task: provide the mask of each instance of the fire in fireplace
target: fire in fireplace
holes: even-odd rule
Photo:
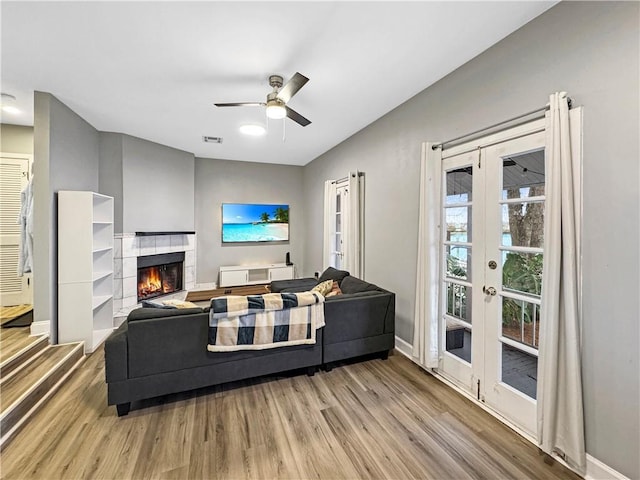
[[[137,290],[137,295],[138,301],[149,299],[182,290],[183,286],[183,274],[184,252],[173,253],[138,257]]]

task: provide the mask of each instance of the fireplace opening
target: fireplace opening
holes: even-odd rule
[[[179,291],[183,289],[183,274],[184,252],[173,253],[138,257],[137,286],[137,301],[146,300]]]

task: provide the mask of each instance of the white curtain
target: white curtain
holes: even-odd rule
[[[333,224],[335,221],[336,185],[334,181],[328,180],[325,181],[324,196],[324,215],[323,238],[323,262],[321,270],[322,271],[332,264],[333,238],[332,239],[333,228]]]
[[[537,401],[538,440],[541,449],[550,454],[556,453],[580,473],[584,474],[586,466],[581,368],[580,313],[579,307],[580,223],[581,210],[580,193],[580,164],[575,147],[576,139],[572,141],[570,119],[566,92],[551,94],[547,128],[545,171],[546,175],[546,194],[544,228],[544,247],[540,341],[538,368]]]
[[[363,237],[363,199],[364,189],[362,184],[364,178],[358,171],[349,173],[348,182],[348,225],[347,240],[345,250],[345,270],[349,271],[351,275],[363,279],[364,277],[364,260]]]
[[[413,344],[413,356],[420,365],[429,368],[438,368],[438,309],[440,256],[439,247],[440,238],[441,176],[442,149],[433,150],[432,143],[424,143],[422,151],[420,182],[420,193],[417,273],[415,299],[415,314]]]

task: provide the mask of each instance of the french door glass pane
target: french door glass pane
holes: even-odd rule
[[[502,198],[504,199],[523,198],[544,195],[545,169],[544,150],[540,150],[519,155],[510,156],[503,159],[503,173]]]
[[[523,253],[504,251],[502,253],[502,282],[503,290],[518,292],[537,296],[541,295],[542,276],[543,254],[539,253]]]
[[[540,308],[537,304],[507,297],[503,297],[502,302],[502,335],[506,337],[531,347],[537,349],[539,344],[540,316]]]
[[[446,240],[457,242],[471,242],[471,232],[468,227],[468,221],[471,217],[471,206],[466,206],[464,207],[449,207],[445,208],[445,218],[447,227],[446,236]]]
[[[536,400],[537,380],[537,357],[505,344],[501,344],[502,352],[502,381],[519,391]]]
[[[469,166],[446,172],[446,189],[445,204],[463,203],[472,202],[472,167]]]
[[[452,245],[446,245],[445,248],[446,254],[447,276],[450,277],[468,280],[469,278],[469,266],[471,262],[471,248],[462,246]]]
[[[543,248],[544,210],[544,202],[521,202],[516,203],[502,204],[502,246],[517,246]]]
[[[457,323],[447,319],[446,326],[446,350],[450,353],[471,364],[472,338],[472,330]]]
[[[447,299],[446,309],[446,313],[451,316],[467,322],[471,324],[471,288],[466,286],[448,282],[446,282],[446,295]]]

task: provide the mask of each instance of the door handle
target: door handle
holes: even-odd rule
[[[497,294],[497,290],[493,287],[487,287],[483,286],[483,293],[490,296],[494,296]]]

